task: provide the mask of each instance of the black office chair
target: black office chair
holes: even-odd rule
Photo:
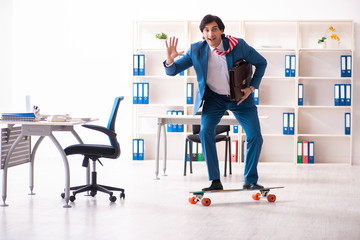
[[[218,142],[225,141],[225,156],[224,175],[226,178],[227,170],[227,158],[229,162],[229,172],[230,176],[232,174],[231,163],[231,138],[229,135],[230,129],[230,125],[218,125],[216,128],[216,143]],[[189,146],[189,155],[190,171],[191,175],[193,173],[192,168],[192,161],[193,157],[190,155],[193,153],[192,146],[192,142],[201,143],[200,137],[199,135],[200,129],[200,125],[192,125],[193,130],[193,134],[187,136],[185,142],[185,150],[184,171],[184,176],[186,176],[187,160],[187,156],[188,148]],[[226,110],[224,114],[225,115],[229,115],[229,114]],[[195,114],[197,115],[201,115],[201,111]],[[221,133],[225,133],[226,131],[226,136]]]
[[[97,160],[102,166],[102,164],[98,158],[104,158],[117,159],[120,155],[121,150],[118,142],[116,137],[117,135],[115,132],[115,123],[118,110],[120,103],[125,97],[116,97],[114,103],[107,128],[101,126],[93,125],[81,125],[84,127],[94,130],[99,131],[105,134],[109,137],[111,145],[89,144],[78,144],[72,145],[64,149],[66,155],[80,154],[84,156],[82,167],[88,167],[89,159],[92,160],[91,184],[73,187],[70,188],[70,190],[75,190],[70,198],[71,202],[75,201],[76,194],[89,191],[91,196],[95,196],[98,191],[106,193],[110,195],[109,201],[114,202],[118,199],[114,196],[112,191],[121,191],[120,198],[125,198],[124,189],[120,188],[113,187],[101,185],[97,184],[97,179],[96,164]]]

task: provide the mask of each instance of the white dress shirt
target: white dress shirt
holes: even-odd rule
[[[208,62],[207,77],[206,83],[209,88],[213,91],[221,95],[230,95],[229,73],[225,56],[221,56],[216,53],[213,48],[209,46]],[[223,42],[221,41],[220,45],[216,48],[220,51],[224,51]]]

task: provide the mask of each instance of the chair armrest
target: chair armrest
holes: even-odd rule
[[[84,127],[94,130],[99,131],[107,135],[111,138],[115,138],[117,135],[116,133],[102,126],[94,125],[89,125],[85,124],[87,125],[81,125]]]

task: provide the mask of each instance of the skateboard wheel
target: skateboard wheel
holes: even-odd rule
[[[208,198],[203,198],[202,201],[201,200],[203,206],[209,206],[211,204],[211,200]]]
[[[269,194],[267,197],[268,202],[275,202],[276,200],[276,195],[272,194]]]
[[[260,200],[260,198],[261,194],[259,193],[254,193],[256,194],[252,194],[252,198],[255,200]]]
[[[194,196],[192,197],[191,197],[188,199],[191,204],[196,204],[197,202],[196,197]]]

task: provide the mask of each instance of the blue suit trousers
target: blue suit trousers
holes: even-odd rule
[[[232,111],[237,120],[246,133],[247,149],[247,153],[245,162],[244,177],[245,183],[257,183],[258,177],[257,167],[263,141],[260,126],[256,104],[253,103],[253,96],[251,95],[242,103],[238,106],[236,101],[230,101],[229,97],[225,95],[220,95],[212,91],[207,87],[206,87],[201,119],[201,129],[199,134],[205,159],[208,167],[209,180],[220,179],[220,173],[215,138],[216,134],[215,130],[226,110]]]

